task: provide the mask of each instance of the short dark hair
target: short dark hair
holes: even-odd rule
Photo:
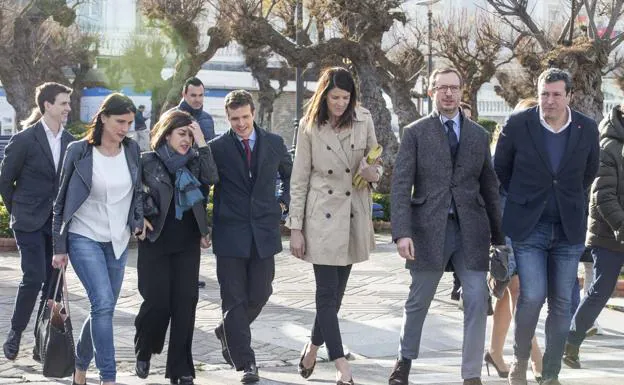
[[[112,93],[104,99],[99,109],[88,128],[86,136],[88,143],[96,146],[101,145],[103,127],[103,123],[101,117],[103,115],[109,116],[114,115],[124,115],[128,113],[136,114],[136,108],[132,100],[128,97],[120,93]]]
[[[145,107],[145,105],[142,105],[142,104],[138,106],[138,109],[144,109]]]
[[[460,82],[460,87],[463,87],[464,83],[462,77],[460,73],[457,69],[450,67],[444,67],[446,68],[435,69],[431,74],[429,78],[429,82],[428,89],[433,92],[435,85],[435,80],[437,76],[443,74],[452,73],[456,74]]]
[[[59,83],[53,82],[46,82],[36,87],[35,92],[35,99],[40,112],[43,114],[45,113],[45,101],[49,102],[50,104],[54,104],[57,95],[63,93],[71,94],[73,90],[66,86]]]
[[[251,107],[251,111],[254,112],[255,108],[253,97],[248,91],[244,90],[234,90],[227,94],[225,98],[225,108],[227,113],[228,109],[236,109],[248,105]]]
[[[189,85],[196,86],[201,86],[205,88],[204,84],[202,82],[199,78],[195,77],[191,77],[187,79],[186,80],[184,84],[183,91],[185,94],[188,90]]]
[[[181,110],[174,109],[162,115],[152,130],[150,145],[153,151],[159,148],[166,140],[167,135],[171,134],[172,131],[178,128],[187,126],[196,120],[188,113]]]
[[[573,87],[572,78],[569,72],[558,68],[549,68],[541,73],[538,78],[538,89],[540,84],[545,83],[553,83],[559,81],[563,81],[565,84],[565,88],[566,94],[569,94],[572,90]]]

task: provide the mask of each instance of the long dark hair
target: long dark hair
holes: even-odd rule
[[[189,113],[179,110],[174,110],[163,114],[152,130],[152,137],[150,145],[152,150],[156,150],[166,139],[166,136],[170,134],[174,130],[178,128],[187,126],[195,121]]]
[[[87,133],[85,137],[89,144],[97,146],[101,145],[103,129],[103,123],[101,118],[102,114],[108,117],[112,115],[123,115],[129,113],[136,114],[136,108],[132,100],[128,97],[120,93],[112,93],[106,97],[100,106],[91,123],[88,127]]]
[[[355,117],[355,108],[357,104],[357,91],[354,79],[352,75],[346,68],[340,67],[332,67],[325,70],[319,79],[317,88],[311,99],[309,100],[303,120],[306,125],[306,129],[310,129],[314,124],[320,126],[329,120],[329,112],[327,104],[327,93],[334,88],[339,88],[350,93],[350,101],[344,113],[338,119],[338,127],[345,127],[351,125]]]

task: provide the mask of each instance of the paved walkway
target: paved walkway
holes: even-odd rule
[[[409,276],[387,235],[377,236],[378,247],[368,262],[356,265],[353,270],[340,314],[343,340],[352,358],[354,377],[358,384],[385,384],[396,354],[404,300],[408,292]],[[263,380],[261,384],[335,383],[333,364],[320,362],[309,382],[297,377],[296,368],[300,351],[308,337],[314,316],[314,277],[310,265],[284,253],[277,256],[274,294],[253,326],[253,344]],[[439,287],[426,322],[421,351],[421,359],[414,362],[411,378],[413,384],[461,384],[460,376],[462,325],[462,314],[457,309],[457,303],[450,300],[451,275],[445,275]],[[213,330],[221,317],[213,254],[203,256],[200,275],[207,284],[200,292],[193,349],[199,384],[237,384],[240,376],[224,363]],[[595,385],[624,384],[624,313],[606,309],[599,320],[606,334],[589,339],[582,350],[583,370],[564,369],[561,376],[564,385],[590,384]],[[141,299],[137,291],[136,266],[136,250],[132,250],[115,317],[115,340],[119,373],[118,382],[122,384],[168,384],[164,377],[164,355],[154,356],[152,360],[152,373],[148,380],[141,380],[132,375],[134,360],[133,351],[134,321]],[[30,358],[33,346],[32,331],[33,319],[23,338],[20,355],[15,363],[0,357],[0,385],[29,382],[33,384],[71,383],[70,379],[58,380],[46,379],[40,375],[40,365]],[[0,253],[0,337],[3,341],[9,326],[15,292],[21,277],[17,253]],[[83,289],[70,267],[68,277],[72,315],[76,335],[90,307]],[[488,377],[484,366],[483,377],[486,384],[505,384],[502,380]],[[543,315],[538,328],[538,337],[543,340]],[[98,383],[94,369],[89,376],[89,383]],[[510,340],[506,358],[511,359]]]

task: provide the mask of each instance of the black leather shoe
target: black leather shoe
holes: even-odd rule
[[[411,368],[411,359],[397,359],[392,373],[389,378],[388,385],[408,385],[409,381],[408,379]]]
[[[146,379],[149,375],[150,367],[150,361],[146,361],[138,360],[136,362],[135,368],[135,372],[138,377],[142,379]]]
[[[221,325],[214,330],[216,337],[219,341],[221,344],[221,349],[222,355],[226,363],[233,367],[233,362],[229,353],[226,340],[224,333],[223,326]]]
[[[172,377],[170,380],[170,384],[183,385],[194,385],[194,378],[191,376],[183,376],[179,377]]]
[[[38,346],[35,342],[35,346],[33,348],[33,354],[32,356],[33,360],[38,361],[36,362],[41,362],[41,359]]]
[[[3,349],[5,357],[9,360],[15,360],[19,352],[22,332],[17,332],[11,329],[8,334],[5,342],[3,345]]]
[[[244,366],[244,372],[241,378],[241,382],[244,384],[248,384],[258,382],[259,380],[258,368],[257,368],[256,364],[252,363],[250,363]]]

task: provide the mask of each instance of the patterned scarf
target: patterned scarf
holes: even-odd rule
[[[170,174],[175,176],[174,197],[176,219],[181,220],[184,212],[192,208],[192,206],[198,202],[203,200],[204,196],[199,188],[202,185],[186,166],[188,161],[194,157],[196,153],[192,149],[183,155],[178,153],[165,143],[158,147],[156,151],[158,156],[164,164]]]

